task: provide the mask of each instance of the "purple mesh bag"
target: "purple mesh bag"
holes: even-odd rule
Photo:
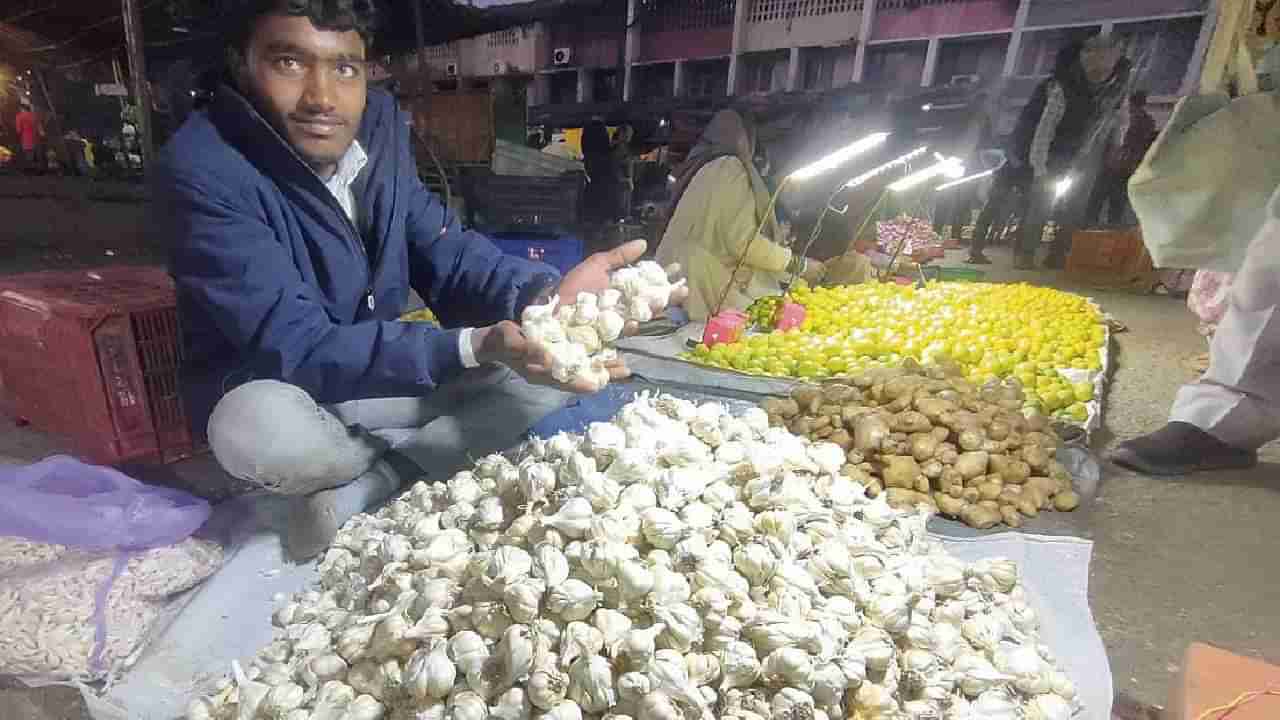
[[[212,512],[207,502],[179,490],[146,485],[112,468],[87,464],[67,456],[53,456],[29,466],[0,466],[0,535],[16,536],[38,542],[64,545],[86,551],[116,554],[113,572],[97,589],[94,612],[96,643],[90,665],[99,670],[101,651],[106,640],[105,603],[112,586],[134,552],[180,543],[202,526]]]

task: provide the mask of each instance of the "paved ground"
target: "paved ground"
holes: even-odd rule
[[[1117,688],[1148,704],[1162,705],[1179,668],[1181,653],[1191,640],[1204,640],[1239,652],[1280,662],[1279,554],[1273,551],[1275,519],[1280,517],[1280,447],[1273,445],[1264,450],[1265,464],[1253,471],[1215,474],[1176,481],[1150,479],[1107,466],[1100,500],[1089,511],[1095,549],[1090,596],[1094,614],[1107,647]],[[1101,451],[1115,442],[1159,426],[1164,420],[1175,389],[1193,376],[1185,361],[1205,349],[1203,340],[1195,334],[1193,318],[1180,301],[1153,296],[1075,287],[1094,298],[1129,330],[1117,336],[1116,371],[1107,403],[1106,426],[1095,446]],[[79,720],[84,712],[76,692],[62,689],[18,690],[0,688],[0,720]],[[0,455],[18,459],[37,458],[60,447],[58,440],[17,428],[0,418]],[[1044,276],[994,271],[992,277],[1046,280]]]

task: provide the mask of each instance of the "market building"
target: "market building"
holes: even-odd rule
[[[427,48],[423,58],[439,88],[502,77],[517,77],[528,81],[527,101],[530,106],[825,90],[858,84],[889,94],[907,95],[918,89],[974,79],[985,85],[1001,82],[1012,111],[1049,70],[1057,50],[1068,42],[1098,33],[1119,35],[1155,105],[1167,107],[1192,84],[1212,24],[1204,22],[1210,4],[1205,0],[1149,0],[1121,3],[1098,1],[1066,3],[1042,0],[759,0],[658,3],[631,0],[624,13],[620,4],[587,9],[574,18],[564,16]]]

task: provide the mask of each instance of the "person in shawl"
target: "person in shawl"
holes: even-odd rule
[[[702,321],[722,309],[744,310],[754,299],[781,292],[781,282],[792,272],[815,284],[823,275],[822,263],[796,255],[785,244],[775,215],[770,211],[770,192],[753,163],[756,140],[754,125],[736,110],[723,110],[715,115],[677,174],[668,222],[657,251],[657,260],[664,265],[676,263],[687,270],[690,295],[684,306],[692,319]]]

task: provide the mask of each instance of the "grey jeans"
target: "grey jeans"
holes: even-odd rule
[[[415,462],[429,479],[441,480],[465,466],[471,459],[510,447],[537,421],[567,403],[567,393],[530,384],[505,366],[492,365],[470,370],[426,397],[357,400],[329,406],[318,405],[303,389],[275,380],[257,380],[231,390],[216,406],[208,424],[208,442],[220,466],[230,475],[275,493],[296,495],[344,485],[359,477],[391,448]]]

